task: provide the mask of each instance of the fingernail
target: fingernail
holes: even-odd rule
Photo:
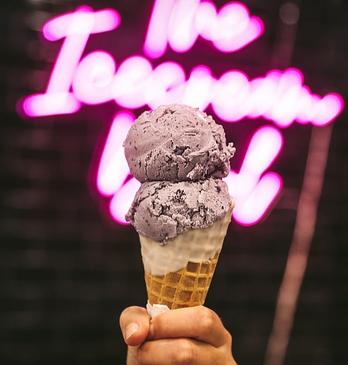
[[[138,331],[139,327],[140,326],[136,323],[131,323],[126,327],[125,334],[125,338],[126,340],[130,338],[134,333]]]

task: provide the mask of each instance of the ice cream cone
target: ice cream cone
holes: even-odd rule
[[[165,245],[161,245],[157,242],[149,238],[140,235],[141,248],[145,274],[145,280],[148,297],[148,301],[151,305],[158,304],[166,305],[170,309],[172,309],[195,306],[204,304],[218,260],[222,246],[231,217],[232,207],[224,217],[207,228],[187,231],[173,239],[168,241]]]
[[[200,305],[204,303],[216,266],[230,219],[233,204],[226,182],[222,180],[230,172],[230,160],[236,152],[232,142],[227,143],[223,128],[210,116],[196,108],[181,104],[161,105],[154,110],[142,113],[130,129],[124,142],[125,154],[131,173],[141,184],[125,218],[135,227],[140,236],[141,248],[148,298],[147,310],[151,317],[165,310]]]

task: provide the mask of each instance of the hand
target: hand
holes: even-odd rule
[[[224,327],[218,315],[208,308],[201,306],[171,310],[150,319],[145,308],[137,307],[130,307],[125,309],[120,316],[120,325],[125,341],[128,346],[128,352],[127,365],[164,365],[175,364],[182,365],[186,364],[195,365],[237,365],[231,353],[232,337]]]

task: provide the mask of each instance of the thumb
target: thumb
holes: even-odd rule
[[[127,345],[132,346],[139,346],[144,342],[148,335],[149,330],[150,318],[145,308],[134,306],[126,308],[121,314],[119,321],[122,333],[125,341]]]

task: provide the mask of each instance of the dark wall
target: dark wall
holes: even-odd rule
[[[132,228],[115,224],[104,212],[108,202],[96,193],[93,169],[113,116],[119,108],[114,104],[84,108],[76,115],[27,120],[19,117],[15,109],[16,102],[23,95],[44,90],[59,43],[44,42],[38,31],[45,19],[76,7],[81,1],[0,1],[0,91],[1,95],[0,166],[0,363],[5,364],[125,364],[125,349],[118,326],[118,317],[123,308],[129,305],[144,305],[146,298],[137,233]],[[234,351],[240,364],[262,364],[273,321],[276,299],[293,233],[297,203],[302,183],[309,142],[311,127],[294,125],[283,131],[286,149],[271,168],[284,176],[283,192],[268,218],[259,224],[248,228],[232,223],[206,305],[214,309],[234,336]],[[318,211],[318,221],[285,364],[347,364],[346,346],[348,325],[347,321],[348,237],[346,233],[348,201],[346,189],[348,183],[347,166],[348,154],[346,112],[334,124],[325,181]],[[336,90],[347,98],[347,4],[342,0],[300,1],[300,16],[294,49],[290,59],[283,60],[277,49],[280,31],[278,14],[282,1],[245,1],[266,24],[266,34],[259,40],[235,54],[218,54],[201,40],[189,54],[179,56],[170,50],[164,58],[184,63],[187,70],[203,61],[218,74],[232,68],[242,69],[252,77],[262,76],[272,67],[296,66],[303,70],[306,83],[320,95]],[[85,1],[95,8],[114,7],[121,13],[123,21],[118,33],[97,37],[89,43],[88,49],[101,48],[112,52],[119,61],[130,55],[140,53],[153,1],[104,1]],[[246,141],[257,126],[270,124],[262,119],[224,125],[228,139],[234,141],[239,152],[231,165],[237,170],[240,165]]]

